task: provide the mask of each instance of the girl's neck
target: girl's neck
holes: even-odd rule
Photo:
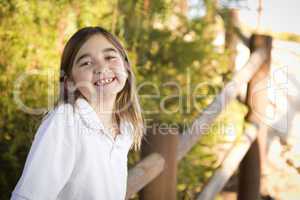
[[[114,127],[116,123],[114,112],[114,107],[116,96],[114,95],[110,95],[112,96],[106,96],[99,98],[95,99],[94,101],[90,102],[100,120],[103,124],[105,129],[110,129]]]

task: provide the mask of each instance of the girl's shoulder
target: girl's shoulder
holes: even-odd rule
[[[60,103],[57,105],[47,113],[44,117],[42,121],[42,123],[45,121],[58,121],[55,123],[62,124],[62,123],[69,126],[70,125],[74,125],[76,118],[76,114],[72,104],[67,103]]]

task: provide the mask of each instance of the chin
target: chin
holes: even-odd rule
[[[104,96],[111,96],[116,95],[123,89],[120,87],[116,87],[112,88],[105,88],[97,90],[95,90],[96,97],[97,96],[99,97]]]

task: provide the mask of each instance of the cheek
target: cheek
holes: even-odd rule
[[[123,64],[122,60],[118,59],[116,60],[114,60],[109,63],[110,67],[111,68],[115,70],[119,70],[125,68],[124,63]]]
[[[72,75],[73,75],[73,78],[75,82],[79,82],[92,80],[92,73],[88,72],[90,71],[84,70],[78,70],[74,71]]]
[[[125,84],[126,81],[128,77],[128,74],[126,70],[125,71],[125,67],[124,69],[118,69],[115,73],[117,77],[117,78],[121,84]]]
[[[113,68],[111,68],[117,77],[120,81],[125,82],[128,76],[128,73],[123,62],[117,61],[116,62],[112,67]]]
[[[73,80],[75,83],[75,88],[76,88],[85,96],[90,94],[93,90],[93,85],[91,84],[92,78],[92,73],[90,73],[86,71],[80,70],[76,70],[78,71],[74,71],[73,75],[72,73],[73,79]]]

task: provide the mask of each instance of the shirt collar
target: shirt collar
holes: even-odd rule
[[[96,113],[92,107],[86,100],[82,98],[78,98],[75,103],[75,105],[79,113],[80,117],[84,123],[88,128],[99,130],[104,130],[104,128],[103,124],[100,120]]]
[[[75,103],[75,107],[76,107],[79,113],[80,117],[86,126],[94,130],[102,130],[104,133],[105,131],[104,126],[103,124],[97,115],[95,111],[89,103],[83,98],[78,98]],[[120,119],[120,134],[122,135],[130,133],[132,133],[133,125],[127,121]],[[112,136],[110,134],[106,133],[107,134],[110,136]]]

